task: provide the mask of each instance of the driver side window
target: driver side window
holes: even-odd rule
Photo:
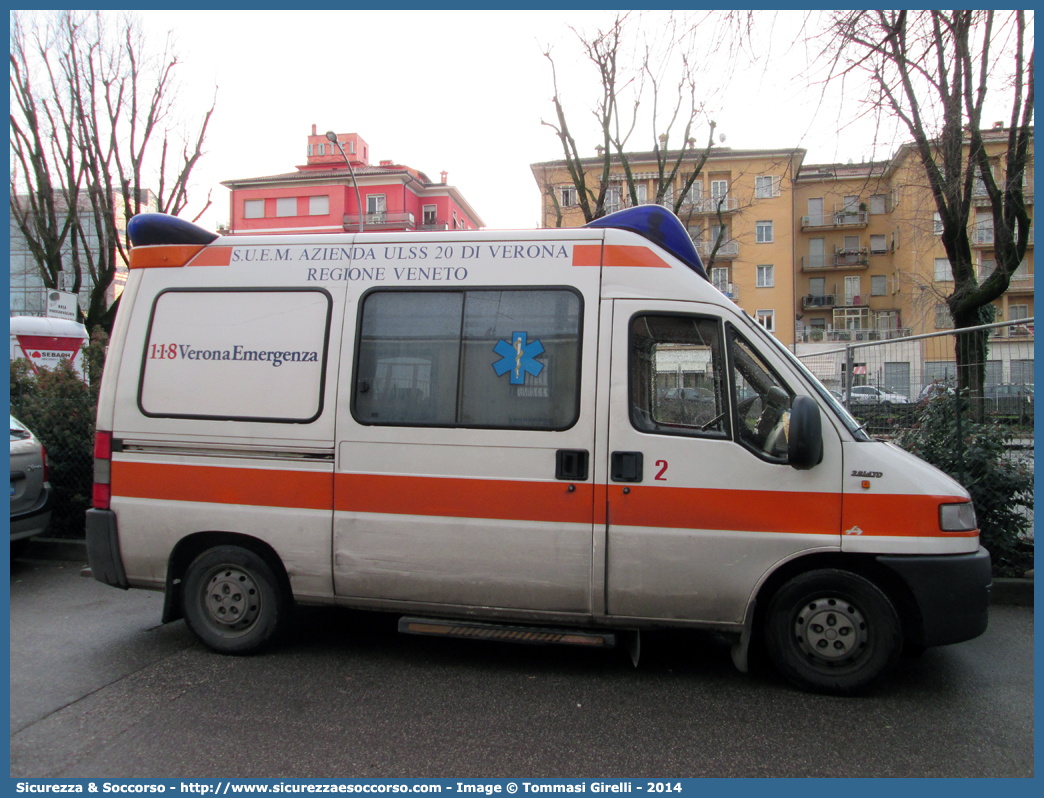
[[[782,463],[787,463],[790,408],[794,395],[767,365],[753,347],[730,326],[729,331],[729,358],[735,407],[737,440],[763,458]]]

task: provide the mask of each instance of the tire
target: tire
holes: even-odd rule
[[[799,575],[782,586],[769,602],[765,620],[765,642],[774,665],[793,683],[808,691],[838,695],[846,695],[862,691],[894,667],[900,656],[903,645],[901,624],[894,606],[886,594],[870,581],[854,573],[832,569],[822,569]]]
[[[203,552],[191,563],[186,572],[182,590],[183,613],[189,627],[203,643],[214,651],[227,654],[246,654],[259,651],[274,641],[286,625],[293,604],[270,567],[258,554],[237,546],[219,546]]]

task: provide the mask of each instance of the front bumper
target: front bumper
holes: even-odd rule
[[[91,509],[86,512],[86,543],[88,559],[92,574],[96,580],[108,585],[125,589],[129,588],[120,553],[117,518],[114,511]]]
[[[937,646],[967,641],[980,635],[987,629],[992,575],[990,554],[980,546],[973,554],[929,556],[877,556],[877,560],[900,577],[913,595],[922,623],[919,642],[926,646]]]

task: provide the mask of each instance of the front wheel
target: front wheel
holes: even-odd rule
[[[854,573],[832,569],[824,569],[801,574],[788,582],[770,599],[765,622],[765,640],[770,655],[777,668],[791,681],[807,691],[842,695],[857,692],[867,687],[896,665],[902,649],[902,633],[898,615],[890,599],[872,582]]]
[[[219,546],[203,552],[187,568],[182,590],[183,612],[189,626],[205,645],[218,652],[229,654],[246,654],[259,650],[274,640],[285,626],[291,607],[291,602],[268,564],[256,553],[238,546]]]

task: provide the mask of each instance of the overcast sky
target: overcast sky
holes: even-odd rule
[[[528,164],[562,157],[558,138],[540,119],[553,120],[551,71],[541,49],[551,44],[556,60],[560,90],[583,155],[593,155],[598,133],[591,112],[598,84],[569,27],[589,28],[610,21],[606,11],[455,12],[263,11],[193,12],[139,12],[150,37],[173,31],[180,60],[180,108],[187,117],[202,116],[216,87],[218,104],[208,133],[206,155],[194,169],[195,198],[213,189],[214,206],[200,221],[209,228],[229,219],[229,193],[218,182],[290,171],[305,160],[306,139],[314,123],[320,132],[358,133],[370,144],[371,164],[387,158],[424,171],[435,182],[443,169],[490,228],[530,228],[538,225],[540,197]],[[799,29],[801,12],[780,12],[771,31],[752,46],[760,61],[744,55],[731,64],[723,51],[721,73],[708,77],[707,97],[718,95],[713,113],[725,146],[737,148],[807,148],[806,163],[858,160],[872,155],[873,132],[869,123],[848,128],[849,117],[840,115],[836,98],[828,98],[819,114],[820,92],[805,75],[807,60]],[[651,150],[652,136],[648,125],[634,133],[628,150]],[[658,20],[649,15],[642,24],[654,28]],[[701,144],[707,137],[706,127],[695,134]],[[715,48],[714,36],[707,34],[707,48]]]

